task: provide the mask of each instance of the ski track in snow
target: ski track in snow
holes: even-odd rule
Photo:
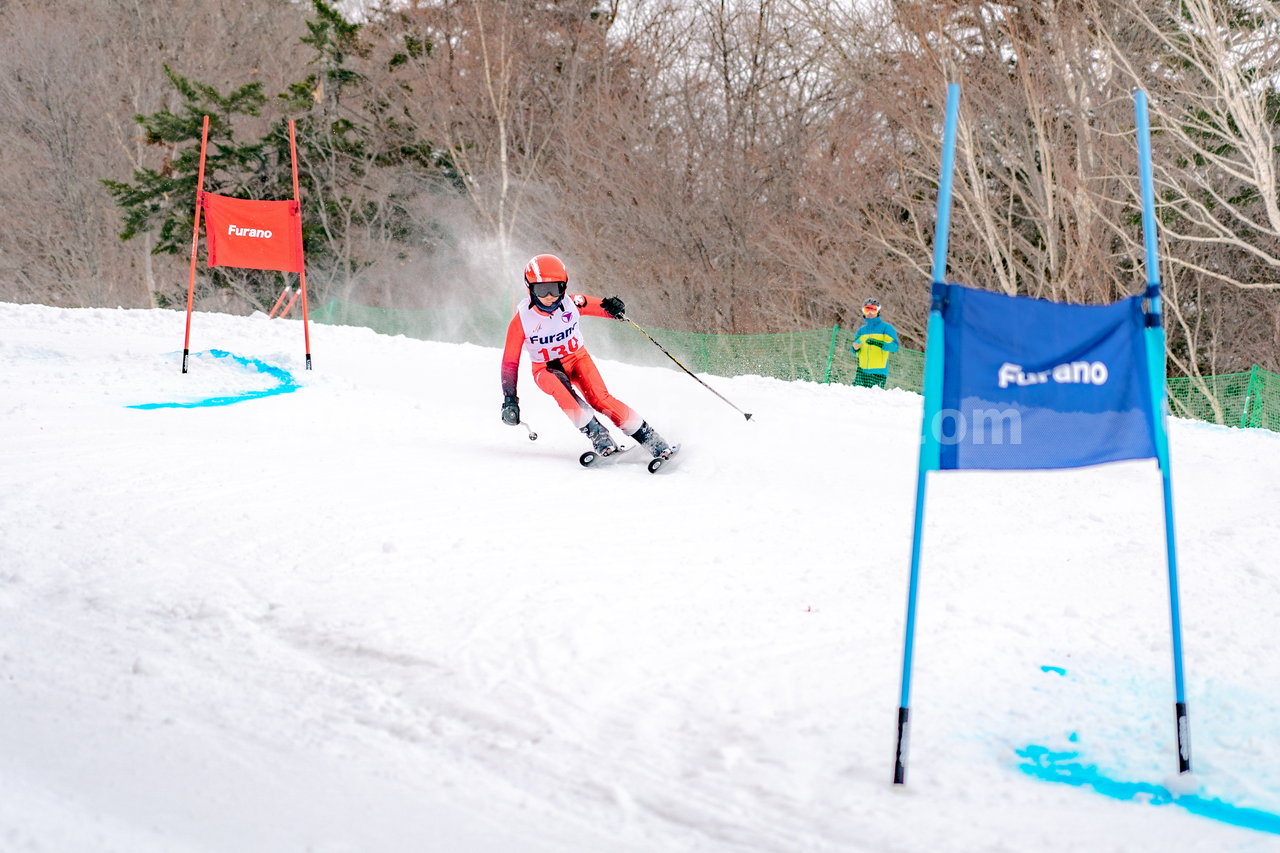
[[[585,443],[521,368],[521,407],[540,439],[499,422],[498,350],[382,337],[364,329],[312,326],[315,371],[303,371],[300,322],[195,314],[190,373],[180,374],[181,312],[0,306],[0,850],[22,851],[835,851],[1266,851],[1280,848],[1277,834],[1100,793],[1103,785],[1043,782],[1024,769],[1031,746],[1074,760],[1100,778],[1156,787],[1268,815],[1280,814],[1280,665],[1274,653],[1280,584],[1276,489],[1280,436],[1174,420],[1171,435],[1194,779],[1173,779],[1172,683],[1159,478],[1152,462],[1053,472],[970,472],[931,476],[918,619],[908,786],[890,786],[920,411],[920,397],[902,392],[715,376],[715,389],[756,416],[750,422],[678,371],[601,362],[609,387],[683,448],[679,464],[653,477],[627,460],[587,472],[576,463]]]

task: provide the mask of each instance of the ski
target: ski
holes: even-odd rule
[[[608,453],[602,453],[595,451],[587,451],[581,454],[579,458],[580,464],[584,467],[593,467],[604,463],[616,461],[618,457],[632,450],[637,445],[628,445]]]
[[[648,464],[647,468],[650,473],[656,473],[666,465],[671,463],[674,457],[678,452],[680,448],[680,444],[675,444],[670,446],[667,452],[652,459]]]
[[[582,466],[587,468],[594,467],[617,461],[619,457],[629,452],[639,445],[630,445],[609,453],[600,453],[596,451],[586,451],[580,455],[579,461]],[[680,445],[671,445],[668,451],[650,460],[647,464],[647,470],[651,473],[656,473],[665,466],[672,463],[674,457],[680,449]]]

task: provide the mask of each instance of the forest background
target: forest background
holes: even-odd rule
[[[1004,293],[1098,304],[1138,292],[1145,285],[1132,90],[1149,92],[1171,374],[1194,376],[1280,366],[1280,160],[1279,129],[1280,4],[1250,0],[1035,0],[1015,3],[801,0],[444,0],[339,8],[317,0],[0,0],[0,300],[67,306],[181,307],[185,305],[201,116],[211,115],[207,191],[254,198],[291,198],[286,122],[297,122],[309,291],[313,304],[336,298],[386,308],[418,309],[516,289],[525,257],[546,250],[565,256],[575,283],[592,294],[623,294],[654,326],[695,332],[770,333],[856,324],[862,298],[878,296],[908,346],[923,350],[946,84],[963,86],[948,279]],[[279,274],[216,268],[199,274],[197,308],[241,314],[269,308],[283,286]]]

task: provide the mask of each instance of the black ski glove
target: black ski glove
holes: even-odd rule
[[[884,342],[878,339],[868,339],[863,343],[879,348],[883,348]]]
[[[625,308],[623,300],[618,297],[609,297],[602,300],[601,306],[603,310],[613,318],[620,318],[624,315]]]
[[[502,419],[505,424],[515,426],[520,424],[520,412],[518,402],[518,397],[511,395],[506,395],[504,399],[501,412]]]

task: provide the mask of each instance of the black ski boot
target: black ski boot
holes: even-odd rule
[[[645,421],[636,432],[632,433],[631,437],[646,448],[655,458],[669,456],[672,447]]]
[[[590,439],[596,453],[606,456],[617,451],[617,445],[607,430],[595,417],[584,427],[580,431]]]

